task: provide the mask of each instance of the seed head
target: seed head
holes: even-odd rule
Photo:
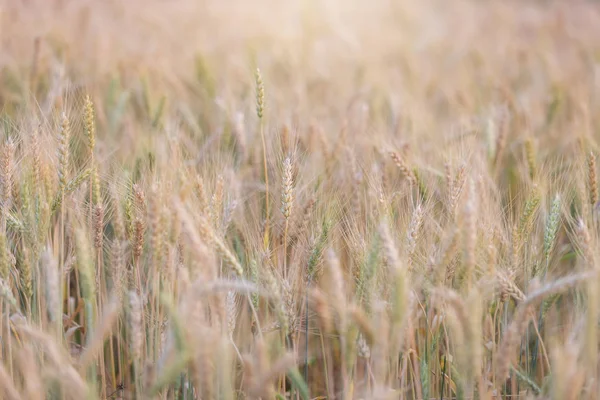
[[[71,132],[70,123],[66,113],[62,114],[61,128],[59,138],[58,153],[59,159],[59,169],[58,173],[59,181],[61,189],[65,188],[68,182],[69,176],[69,145]]]
[[[290,218],[292,210],[294,197],[293,196],[293,188],[292,165],[291,161],[289,156],[284,161],[283,181],[282,198],[282,207],[281,211],[287,221]]]
[[[588,174],[590,197],[590,201],[593,206],[597,204],[599,199],[597,182],[596,163],[596,158],[593,152],[590,153],[588,160]]]
[[[94,209],[94,220],[93,218],[94,226],[94,247],[98,250],[102,249],[103,242],[104,226],[104,209],[102,204],[97,204]]]
[[[561,199],[559,195],[557,194],[552,202],[551,207],[546,226],[544,237],[544,255],[547,261],[549,257],[555,242],[560,222],[560,215]]]
[[[264,85],[260,69],[257,68],[255,72],[256,94],[256,109],[258,118],[261,119],[263,118],[264,108],[265,94]]]
[[[89,95],[87,95],[85,101],[84,120],[85,130],[85,134],[88,140],[88,147],[91,155],[93,153],[95,145],[95,133],[94,110],[94,106]]]

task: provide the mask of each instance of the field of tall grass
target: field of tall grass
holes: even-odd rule
[[[600,209],[598,179],[600,144],[600,5],[593,1],[357,0],[102,0],[0,0],[0,398],[9,400],[78,399],[303,399],[600,399]]]

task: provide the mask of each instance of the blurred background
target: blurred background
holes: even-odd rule
[[[166,95],[169,105],[176,106],[195,91],[208,91],[224,107],[229,107],[234,100],[251,94],[254,67],[261,67],[268,86],[283,90],[271,90],[269,100],[273,115],[281,115],[281,101],[286,100],[285,111],[318,117],[345,112],[359,97],[397,112],[408,109],[419,115],[419,123],[427,124],[432,111],[442,116],[448,113],[471,115],[474,108],[486,107],[500,96],[514,96],[524,106],[541,92],[551,93],[565,84],[590,96],[596,87],[600,28],[598,6],[582,1],[521,1],[355,0],[223,1],[213,0],[85,1],[11,0],[0,2],[0,65],[3,87],[0,103],[3,107],[17,104],[28,96],[48,91],[60,76],[74,86],[100,87],[113,80],[134,93],[143,79],[155,90]]]

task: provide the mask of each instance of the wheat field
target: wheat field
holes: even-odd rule
[[[600,291],[600,211],[597,158],[600,153],[600,5],[595,1],[277,0],[0,0],[0,398],[9,400],[100,399],[305,399],[600,399],[599,343]]]

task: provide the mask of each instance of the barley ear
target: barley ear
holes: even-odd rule
[[[97,204],[94,208],[93,222],[94,232],[94,246],[97,251],[101,251],[103,245],[104,229],[104,208],[101,204]]]
[[[236,294],[234,291],[230,291],[227,293],[226,302],[227,326],[228,337],[232,338],[235,330],[237,317],[239,312],[236,301]]]
[[[33,279],[31,261],[30,256],[30,252],[26,247],[22,252],[19,262],[19,266],[20,282],[24,297],[26,300],[27,305],[32,301],[33,291]]]
[[[411,185],[415,183],[416,179],[414,172],[410,169],[402,157],[401,157],[395,152],[391,151],[389,154],[393,161],[400,171],[402,175]]]
[[[599,198],[598,197],[598,188],[596,166],[596,157],[594,153],[590,152],[588,159],[588,184],[590,200],[593,207],[598,203]]]
[[[70,122],[66,114],[67,113],[62,113],[61,126],[59,138],[58,153],[59,165],[58,174],[61,191],[66,187],[69,177],[69,157],[70,153],[69,149],[70,137],[71,133]]]
[[[89,177],[92,172],[91,169],[86,169],[74,178],[68,182],[65,186],[61,186],[59,191],[56,195],[52,203],[51,208],[52,213],[59,209],[62,203],[64,196],[68,195],[74,191]]]
[[[415,262],[415,255],[418,241],[423,223],[424,212],[421,204],[418,204],[415,208],[411,219],[407,234],[407,252],[409,265],[409,269],[413,267]]]
[[[133,238],[134,236],[133,252],[134,258],[137,262],[141,257],[144,245],[145,223],[141,218],[137,218],[134,222],[134,233]]]
[[[524,210],[520,220],[518,233],[522,244],[527,239],[531,229],[536,212],[537,212],[540,201],[540,196],[538,188],[534,186],[525,204]]]
[[[535,149],[533,139],[530,135],[525,142],[525,150],[529,173],[530,178],[533,179],[535,178],[537,172],[536,159]]]
[[[561,210],[561,200],[560,195],[557,194],[554,198],[551,204],[550,210],[546,224],[544,236],[544,243],[543,250],[545,259],[547,264],[548,264],[551,252],[554,247],[558,230],[560,224]]]
[[[88,141],[88,146],[90,154],[94,154],[93,153],[95,146],[95,133],[94,110],[94,106],[92,101],[89,95],[86,95],[85,101],[84,112],[84,124],[85,134]]]
[[[283,174],[283,185],[281,197],[282,206],[281,207],[281,211],[286,221],[290,219],[291,214],[294,200],[293,187],[292,164],[289,155],[284,161],[283,165],[284,169]]]
[[[13,193],[13,181],[14,157],[16,145],[10,138],[4,145],[2,151],[2,158],[0,176],[2,186],[2,210],[5,218],[11,206]]]
[[[255,72],[256,96],[256,110],[258,118],[262,119],[264,114],[265,90],[261,72],[258,67]]]

